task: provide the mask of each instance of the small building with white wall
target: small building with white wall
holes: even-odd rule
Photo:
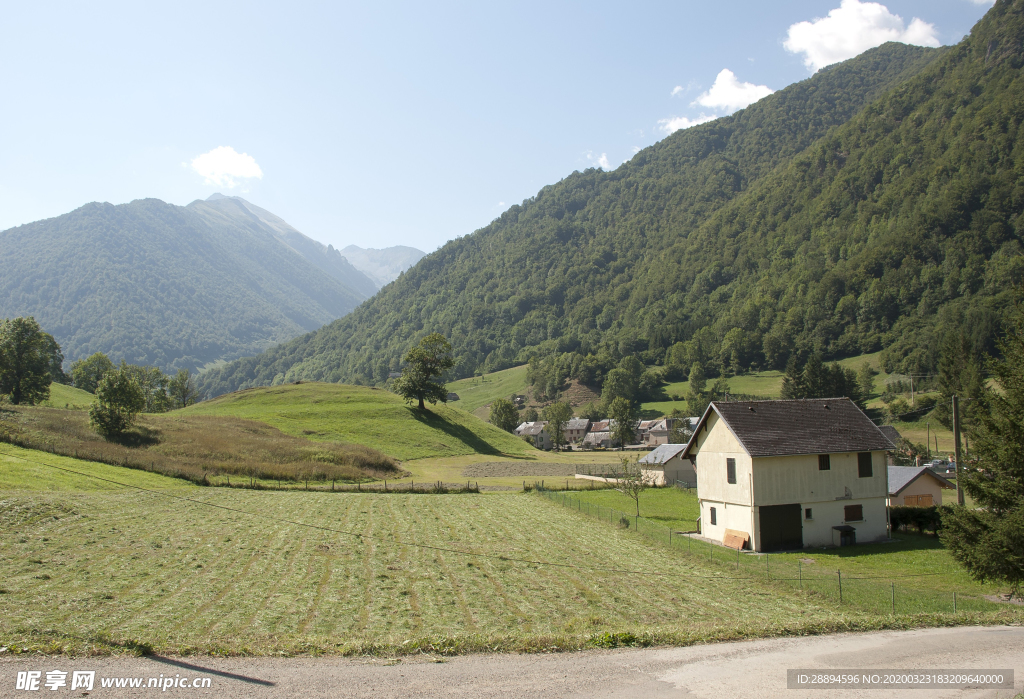
[[[696,484],[696,476],[693,465],[689,460],[682,457],[686,444],[664,444],[659,446],[638,460],[644,475],[645,480],[652,485],[660,486],[673,485],[679,480],[692,486]]]
[[[681,455],[695,466],[701,533],[713,541],[746,541],[744,547],[757,551],[776,551],[884,540],[888,537],[886,452],[894,448],[874,423],[848,398],[825,399],[711,402]]]
[[[928,507],[942,504],[943,490],[951,490],[955,488],[948,480],[937,474],[927,467],[889,466],[888,470],[889,506],[900,506]]]

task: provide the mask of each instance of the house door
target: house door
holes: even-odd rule
[[[800,504],[786,504],[788,505],[763,506],[759,507],[760,535],[760,550],[765,552],[794,549],[799,549],[803,547],[802,531],[801,508]]]

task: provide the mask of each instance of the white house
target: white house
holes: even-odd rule
[[[513,432],[517,436],[529,437],[536,448],[546,450],[552,449],[552,441],[547,429],[547,421],[538,421],[536,422],[522,422]]]
[[[696,481],[696,476],[693,465],[689,460],[682,457],[686,444],[663,444],[658,446],[648,454],[639,459],[645,479],[653,485],[672,485],[679,481],[694,485]]]
[[[849,398],[724,402],[711,402],[681,455],[695,464],[702,535],[716,541],[745,541],[744,547],[759,551],[775,551],[883,540],[888,537],[886,452],[894,448],[874,424]]]
[[[889,504],[894,505],[928,507],[942,504],[942,493],[944,489],[951,490],[955,487],[946,479],[926,467],[888,466],[888,474]]]

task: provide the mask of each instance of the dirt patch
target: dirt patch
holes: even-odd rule
[[[1024,605],[1024,598],[1017,596],[1012,598],[1007,594],[1003,594],[999,595],[983,595],[983,598],[989,601],[997,603],[1002,603],[1020,605]]]
[[[462,475],[469,478],[510,477],[531,477],[536,476],[571,477],[575,475],[577,465],[570,463],[536,462],[510,462],[486,462],[470,464],[463,470]]]

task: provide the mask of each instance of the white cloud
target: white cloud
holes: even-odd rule
[[[718,118],[718,115],[706,115],[702,113],[699,117],[692,119],[685,117],[675,117],[659,120],[659,129],[669,134],[681,129],[686,129],[696,125],[708,122]]]
[[[671,96],[675,96],[685,91],[685,89],[680,85],[676,85],[671,92]]]
[[[889,41],[893,41],[916,45],[936,47],[940,45],[935,26],[915,17],[907,27],[902,17],[892,13],[882,4],[857,0],[842,0],[839,8],[830,10],[826,17],[796,23],[790,26],[784,46],[790,53],[804,53],[804,63],[810,70],[815,71],[825,66],[854,57],[864,51]]]
[[[765,85],[757,85],[747,82],[740,82],[732,71],[724,68],[717,76],[711,88],[699,96],[693,104],[713,109],[722,109],[729,113],[745,107],[774,92]]]
[[[588,151],[586,154],[587,159],[594,165],[607,171],[612,169],[606,153],[601,153],[600,156],[596,156],[592,151]]]
[[[206,183],[221,187],[232,188],[242,183],[238,180],[255,178],[262,179],[263,173],[260,167],[252,157],[245,153],[239,154],[231,146],[220,146],[193,159],[191,163],[192,168],[199,174],[204,177]]]

